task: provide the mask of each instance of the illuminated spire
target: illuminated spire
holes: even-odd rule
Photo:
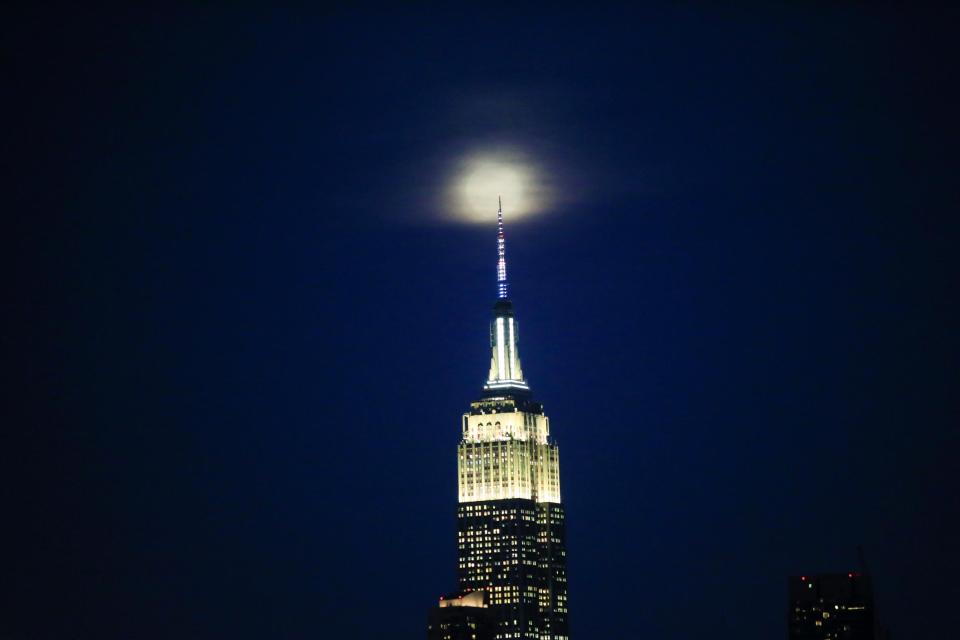
[[[502,203],[498,197],[499,204],[498,215],[498,249],[497,280],[498,298],[493,310],[494,316],[490,329],[492,354],[490,371],[485,390],[501,392],[505,390],[530,390],[523,377],[518,350],[518,326],[514,318],[512,304],[508,297]]]
[[[508,298],[507,280],[506,273],[505,246],[502,205],[502,199],[498,195],[498,241],[497,239],[498,249],[497,278],[498,298],[503,299]]]

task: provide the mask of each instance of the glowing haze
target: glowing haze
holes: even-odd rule
[[[448,186],[444,208],[446,215],[454,221],[475,224],[489,224],[496,210],[498,196],[502,196],[504,210],[512,221],[542,213],[550,204],[551,192],[540,168],[521,153],[498,151],[477,153],[468,156],[461,161]]]

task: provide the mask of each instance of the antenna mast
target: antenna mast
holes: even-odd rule
[[[503,299],[508,298],[507,278],[506,273],[505,245],[502,204],[502,198],[498,195],[498,234],[497,238],[498,251],[497,274],[497,280],[498,298]]]

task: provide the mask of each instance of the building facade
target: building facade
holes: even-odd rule
[[[877,637],[872,586],[869,576],[852,572],[845,574],[833,574],[793,576],[788,579],[788,640],[873,640]]]
[[[489,608],[496,622],[496,639],[549,640],[568,640],[568,597],[566,567],[565,516],[561,501],[558,450],[550,435],[550,423],[541,404],[535,401],[523,374],[519,354],[519,329],[508,293],[502,208],[498,213],[497,297],[490,326],[491,360],[489,374],[480,397],[462,417],[462,438],[458,448],[458,576],[460,589],[466,592],[484,590],[489,594]]]
[[[441,597],[438,606],[432,609],[428,617],[428,629],[427,640],[494,640],[496,625],[488,605],[489,595],[485,590],[465,593],[461,592]]]

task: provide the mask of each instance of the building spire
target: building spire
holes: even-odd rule
[[[529,388],[523,377],[518,350],[518,326],[514,318],[512,304],[508,296],[508,287],[506,271],[504,226],[503,222],[502,199],[498,197],[498,230],[497,239],[498,251],[497,274],[497,301],[494,306],[494,316],[491,326],[491,365],[485,391],[489,392],[502,393],[506,390],[529,392]]]
[[[502,198],[498,196],[498,237],[497,287],[499,300],[508,298],[508,292],[506,271],[505,246],[502,205]]]

